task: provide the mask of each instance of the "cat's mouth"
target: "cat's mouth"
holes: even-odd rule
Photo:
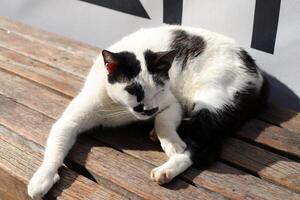
[[[147,120],[153,118],[157,115],[159,114],[168,108],[170,107],[168,106],[164,107],[166,108],[160,109],[158,107],[147,111],[145,112],[138,111],[134,108],[130,108],[130,111],[137,119],[142,120]]]
[[[137,113],[136,109],[132,108],[129,108],[130,111],[137,119],[142,120],[146,120],[150,119],[154,117],[159,113],[159,109],[158,108],[144,112],[145,111],[138,111]]]

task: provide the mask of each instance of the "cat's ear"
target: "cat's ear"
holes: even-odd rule
[[[157,65],[157,70],[163,71],[167,71],[169,70],[176,55],[176,51],[174,50],[170,50],[172,51],[156,52],[156,55],[157,57],[155,62]]]
[[[104,61],[104,63],[106,67],[109,74],[110,74],[116,71],[116,70],[119,66],[118,60],[116,58],[114,54],[114,53],[111,52],[106,50],[104,50],[103,49],[102,54]]]

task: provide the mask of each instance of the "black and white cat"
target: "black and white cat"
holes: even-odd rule
[[[266,97],[266,81],[252,58],[240,47],[233,40],[222,35],[197,28],[190,28],[178,26],[166,26],[152,29],[142,29],[122,39],[102,52],[92,67],[82,90],[78,96],[72,101],[58,121],[53,126],[48,138],[43,162],[30,181],[28,188],[29,195],[34,198],[43,196],[59,178],[57,171],[75,141],[78,134],[95,126],[114,127],[142,120],[154,119],[155,125],[154,129],[164,151],[169,158],[167,162],[151,171],[150,175],[151,179],[161,184],[168,182],[193,164],[204,164],[213,158],[226,136],[238,128],[243,122],[256,114],[260,108]],[[183,117],[188,119],[183,121]]]

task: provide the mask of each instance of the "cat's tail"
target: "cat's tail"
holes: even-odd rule
[[[264,78],[263,84],[258,95],[254,90],[249,89],[240,93],[236,97],[235,106],[225,106],[224,109],[213,112],[207,109],[202,109],[193,113],[188,120],[184,120],[177,130],[183,140],[186,142],[188,150],[191,152],[191,156],[194,164],[197,168],[202,168],[207,167],[215,161],[221,149],[222,145],[227,138],[234,133],[248,120],[256,116],[265,108],[267,102],[269,91],[268,81]]]

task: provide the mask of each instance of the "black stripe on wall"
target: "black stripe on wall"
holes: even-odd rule
[[[182,14],[183,4],[183,0],[164,0],[163,5],[163,22],[169,24],[181,24],[182,22]]]
[[[150,18],[143,6],[139,0],[80,0],[83,1],[94,4],[111,9],[129,14],[145,18],[150,19]]]
[[[257,49],[265,52],[273,54],[275,45],[277,31],[281,0],[256,0],[255,8],[254,21],[252,37],[251,48]]]

